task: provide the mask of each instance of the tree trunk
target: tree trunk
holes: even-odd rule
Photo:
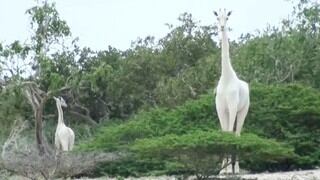
[[[45,154],[46,151],[44,141],[42,129],[43,112],[43,102],[41,102],[40,107],[36,109],[35,116],[35,123],[36,139],[39,152],[40,156],[41,155]]]
[[[37,87],[36,87],[35,83],[28,83],[29,86],[25,89],[25,94],[29,102],[32,106],[34,112],[35,122],[35,129],[36,141],[40,157],[46,153],[46,146],[42,130],[43,113],[45,102],[46,104],[47,98],[47,94],[45,93]]]

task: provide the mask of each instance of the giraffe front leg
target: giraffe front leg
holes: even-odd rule
[[[240,168],[239,163],[238,156],[236,156],[235,164],[234,168],[234,172],[235,174],[239,174],[240,172]]]
[[[230,94],[230,95],[228,98],[228,103],[229,117],[228,132],[232,132],[232,134],[235,130],[235,125],[238,108],[239,98],[237,95],[236,90],[234,93]],[[227,168],[227,173],[230,174],[234,174],[235,172],[235,156],[236,155],[232,154],[230,156],[230,162]]]
[[[239,101],[238,91],[231,91],[227,97],[227,105],[229,114],[228,131],[230,132],[234,132],[234,128],[237,114]]]
[[[221,97],[217,95],[215,101],[216,99],[216,109],[219,120],[221,127],[222,131],[227,131],[228,129],[229,116],[227,110],[227,106],[223,100],[223,98],[221,98]]]
[[[230,132],[234,132],[234,128],[237,114],[237,104],[239,103],[235,102],[232,102],[228,104],[229,114],[229,120],[228,127],[227,131]]]
[[[219,173],[221,175],[231,174],[232,172],[231,159],[230,155],[226,155],[223,159],[221,166],[221,169]]]

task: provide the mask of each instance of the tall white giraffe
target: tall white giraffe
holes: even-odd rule
[[[248,84],[244,81],[240,80],[234,70],[230,61],[229,50],[229,43],[227,33],[228,30],[227,25],[228,18],[231,14],[230,10],[227,14],[226,10],[219,10],[219,13],[214,11],[214,13],[217,17],[218,22],[221,33],[221,76],[219,80],[218,85],[216,89],[216,108],[221,127],[223,131],[234,132],[239,137],[243,126],[246,116],[248,112],[250,102],[249,97],[249,89]],[[231,157],[229,155],[223,162],[222,164],[223,168],[226,164],[230,164],[220,172],[222,173],[239,173],[239,166],[238,161],[231,165]]]
[[[67,105],[65,101],[62,97],[56,98],[57,97],[52,97],[55,99],[57,108],[58,110],[58,122],[55,134],[55,146],[57,150],[67,151],[71,151],[73,148],[75,137],[73,130],[65,125],[64,122],[62,106],[65,107],[67,107]]]

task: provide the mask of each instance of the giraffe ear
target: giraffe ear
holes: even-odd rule
[[[227,14],[227,16],[230,16],[232,12],[233,11],[229,11]]]
[[[218,13],[215,11],[213,11],[214,15],[217,16],[218,16]]]

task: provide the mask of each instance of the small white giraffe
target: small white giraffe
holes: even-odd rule
[[[229,45],[227,33],[228,29],[226,25],[229,17],[231,13],[231,11],[228,12],[219,10],[219,13],[214,11],[214,13],[217,17],[221,34],[222,41],[221,42],[221,76],[219,80],[218,85],[216,89],[216,108],[221,127],[223,131],[234,132],[239,137],[243,126],[246,116],[248,112],[250,102],[249,97],[249,89],[248,84],[244,81],[240,80],[237,76],[231,64],[229,54]],[[220,173],[239,173],[239,165],[237,160],[233,166],[229,165]],[[230,157],[225,159],[222,165],[223,166],[230,163],[231,159]]]
[[[73,130],[65,125],[64,123],[62,106],[65,107],[67,107],[67,105],[65,101],[62,97],[56,98],[57,97],[52,97],[55,99],[57,108],[58,110],[58,122],[55,134],[55,146],[57,150],[67,151],[71,151],[73,148],[75,137]]]

